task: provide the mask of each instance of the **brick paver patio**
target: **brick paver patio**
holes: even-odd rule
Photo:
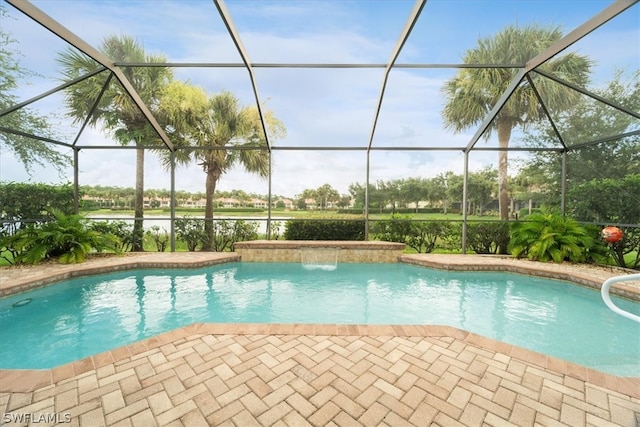
[[[561,426],[637,426],[640,409],[640,378],[616,377],[449,327],[433,326],[296,325],[236,324],[195,324],[51,370],[0,370],[0,425],[52,425],[55,421],[77,426],[201,426],[211,425],[244,426],[396,426],[456,426],[546,425]],[[178,264],[185,260],[192,266],[225,261],[234,255],[206,254],[177,255],[149,254],[87,263],[82,267],[88,271],[127,268],[127,264],[161,263]],[[0,289],[9,294],[14,285],[22,289],[49,283],[45,277],[70,274],[67,266],[50,265],[25,269],[1,269]],[[422,257],[422,261],[451,267],[459,262],[496,268],[511,261],[468,256],[460,257]],[[584,267],[576,267],[588,277],[620,274],[600,269],[587,272]],[[560,273],[568,275],[573,267],[565,266]]]

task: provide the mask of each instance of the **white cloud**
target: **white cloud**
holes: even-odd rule
[[[383,62],[388,59],[413,2],[366,2],[290,2],[229,2],[229,8],[252,62],[333,62],[350,63]],[[255,68],[255,76],[261,98],[287,126],[288,138],[273,143],[276,147],[307,146],[367,147],[383,77],[383,69],[353,69]],[[135,36],[150,53],[165,52],[171,62],[240,62],[240,58],[212,2],[35,1],[34,3],[96,48],[106,35],[125,34]],[[390,75],[372,147],[466,147],[475,131],[456,135],[443,129],[440,113],[443,101],[440,89],[444,81],[455,74],[456,69],[394,69]],[[279,151],[274,153],[272,193],[291,196],[327,182],[345,194],[350,183],[363,183],[366,178],[366,151]],[[22,18],[2,25],[19,41],[20,50],[26,55],[22,65],[40,72],[44,77],[30,79],[33,85],[21,88],[20,97],[24,99],[57,86],[55,56],[66,45],[30,20]],[[458,151],[372,151],[371,156],[371,180],[405,178],[416,175],[430,177],[447,171],[462,172],[464,156]],[[86,150],[80,154],[80,184],[91,184],[133,186],[135,150]],[[254,102],[248,71],[243,68],[190,68],[175,68],[175,76],[214,92],[230,89],[245,105]],[[637,31],[616,28],[616,33],[608,33],[604,27],[578,47],[611,63],[637,58]],[[423,29],[416,30],[407,46],[407,57],[418,62],[421,56],[440,51],[460,57],[459,48],[432,37]],[[218,188],[222,190],[240,188],[250,192],[267,194],[269,183],[235,168],[222,177]],[[195,163],[176,170],[176,188],[191,191],[204,191],[205,174]],[[152,153],[147,153],[146,178],[147,188],[170,188],[169,174]],[[0,155],[0,180],[28,180],[21,166],[7,151]],[[477,170],[488,164],[497,164],[497,152],[474,152],[470,157],[470,170]],[[116,144],[95,129],[86,129],[80,144]],[[42,111],[64,112],[59,96],[44,99],[37,104]],[[52,170],[38,169],[32,180],[49,182],[61,180]],[[490,25],[492,13],[483,16],[465,16],[461,23],[484,18],[483,25]],[[478,30],[470,27],[460,38],[475,40]],[[73,138],[76,127],[66,126],[60,131],[68,138]],[[464,3],[456,2],[456,18],[464,14]],[[635,44],[617,43],[616,39],[632,40],[635,34]],[[446,8],[448,4],[435,2],[427,7]],[[70,171],[63,181],[73,178]]]

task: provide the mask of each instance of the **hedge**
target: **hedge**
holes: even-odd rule
[[[285,232],[284,236],[286,240],[350,240],[355,241],[364,240],[365,236],[365,220],[290,220],[285,222]]]

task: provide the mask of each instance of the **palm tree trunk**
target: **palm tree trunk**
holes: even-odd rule
[[[513,127],[511,123],[507,121],[500,121],[498,124],[498,131],[499,147],[502,149],[499,152],[498,182],[499,186],[499,208],[500,218],[503,222],[509,219],[509,202],[507,182],[508,162],[508,149],[512,127]],[[497,249],[498,254],[507,254],[507,244],[502,244]]]
[[[498,133],[499,147],[502,151],[499,151],[498,179],[499,189],[499,212],[501,220],[509,220],[509,201],[507,183],[508,159],[508,149],[512,127],[511,123],[507,121],[500,121],[498,124]]]
[[[135,252],[144,251],[143,244],[143,238],[144,234],[143,227],[143,210],[144,188],[144,149],[138,148],[136,151],[136,172],[135,195],[135,203],[134,214],[135,218],[134,223],[132,241],[132,251]]]
[[[206,186],[205,221],[205,233],[206,237],[202,249],[204,251],[212,251],[214,240],[213,217],[213,201],[216,185],[218,178],[212,168],[206,170]]]

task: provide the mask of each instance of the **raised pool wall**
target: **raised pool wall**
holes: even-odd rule
[[[333,261],[339,263],[397,263],[405,247],[402,243],[376,241],[311,241],[269,240],[259,240],[255,241],[239,242],[235,244],[235,251],[241,258],[242,262],[292,262],[299,263],[310,262],[329,263]]]

